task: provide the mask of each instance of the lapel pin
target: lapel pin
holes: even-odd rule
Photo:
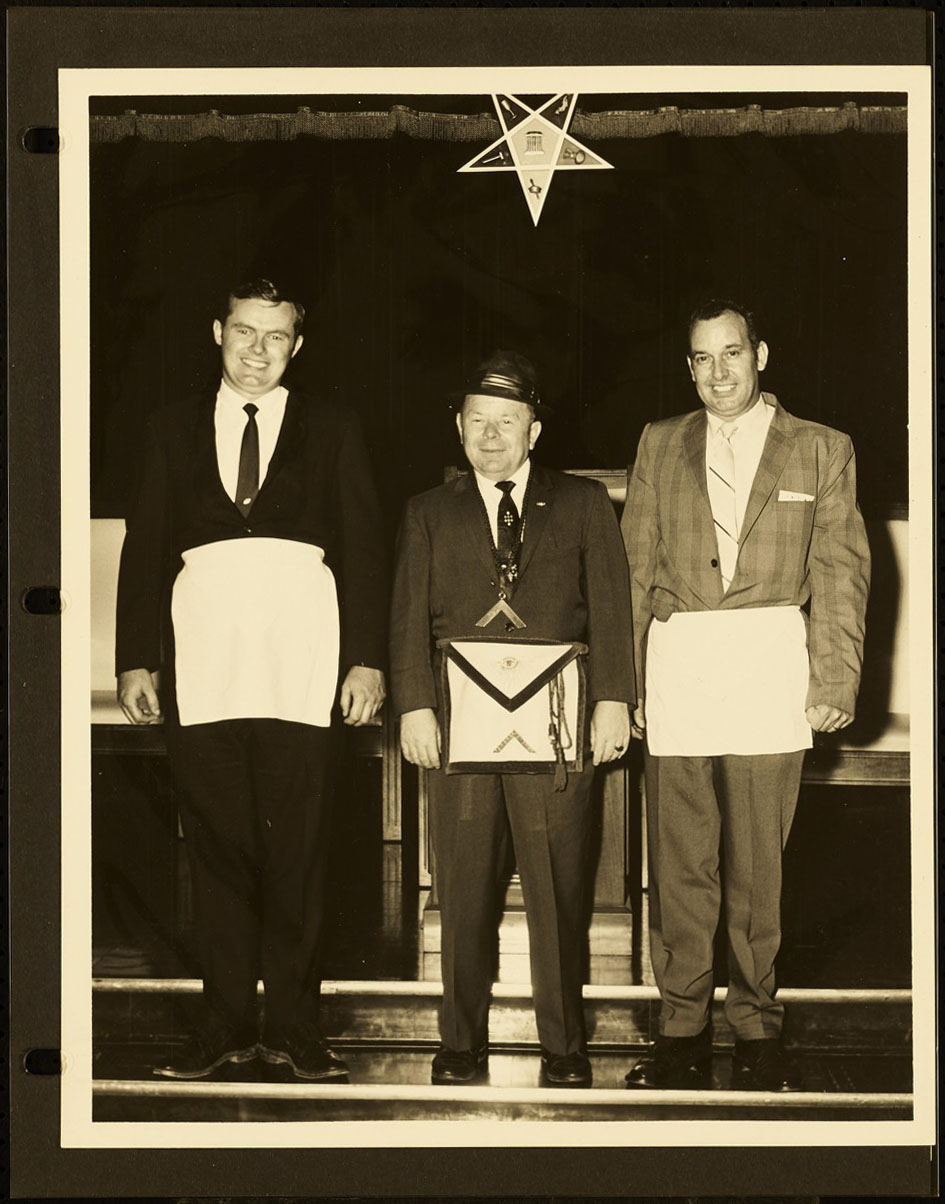
[[[535,503],[537,507],[544,507],[546,506],[546,502],[542,501],[536,501],[536,503]]]

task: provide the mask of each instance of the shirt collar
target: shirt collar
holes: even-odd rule
[[[232,410],[242,410],[251,400],[258,410],[263,412],[284,404],[289,391],[283,386],[279,385],[260,397],[249,399],[243,397],[230,387],[225,380],[221,380],[217,396],[217,402]]]
[[[529,479],[531,464],[530,456],[523,463],[508,479],[523,492]],[[490,490],[497,494],[495,487],[497,483],[475,471],[478,487],[484,496],[491,496]]]
[[[754,428],[760,425],[765,418],[765,396],[762,392],[753,407],[735,419],[723,419],[705,410],[709,432],[713,436],[717,435],[722,425],[726,423],[734,422],[740,435],[746,434]]]

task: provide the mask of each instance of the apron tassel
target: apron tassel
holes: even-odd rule
[[[564,705],[564,678],[560,672],[549,684],[549,710],[550,714],[549,735],[555,755],[555,766],[553,782],[553,789],[557,792],[565,791],[567,784],[567,769],[564,749],[571,746],[571,736],[566,724]]]

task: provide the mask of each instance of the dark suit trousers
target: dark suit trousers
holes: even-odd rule
[[[780,944],[781,857],[795,813],[804,752],[782,754],[694,758],[645,756],[649,883],[649,916],[651,957],[662,1000],[660,1032],[670,1036],[695,1035],[708,1023],[712,998],[714,940],[723,902],[728,941],[729,981],[724,1016],[739,1039],[754,1039],[779,1036],[784,1009],[775,999],[775,960]]]
[[[212,1024],[230,1027],[257,1026],[257,978],[264,979],[266,1025],[281,1026],[316,1021],[320,984],[318,959],[323,920],[330,802],[328,787],[330,729],[270,719],[243,719],[188,726],[168,725],[168,753],[182,792],[180,814],[191,871],[196,925],[204,980],[204,992]]]
[[[569,772],[566,790],[555,793],[551,774],[445,774],[441,769],[428,775],[437,886],[441,908],[443,1001],[440,1023],[442,1043],[453,1049],[473,1049],[487,1040],[489,1003],[496,965],[497,928],[510,836],[513,842],[526,908],[534,1005],[540,1043],[554,1053],[568,1053],[583,1048],[585,1042],[582,991],[586,919],[585,908],[593,765],[588,759],[582,773]]]

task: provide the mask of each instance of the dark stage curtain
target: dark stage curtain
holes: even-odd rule
[[[238,142],[219,136],[155,142],[141,133],[91,145],[92,347],[92,512],[95,517],[124,516],[135,488],[137,453],[146,415],[164,402],[216,384],[220,364],[210,327],[228,284],[263,274],[298,290],[309,307],[304,343],[288,382],[340,400],[363,417],[393,524],[405,496],[437,483],[460,454],[446,398],[481,357],[497,346],[522,350],[538,364],[545,397],[556,409],[538,444],[543,461],[559,467],[617,467],[631,461],[644,423],[698,405],[685,363],[685,322],[691,306],[707,295],[735,296],[754,308],[771,353],[763,383],[794,413],[847,430],[856,442],[863,509],[878,514],[907,499],[906,142],[893,108],[869,126],[868,106],[837,107],[842,132],[761,132],[755,105],[756,132],[628,135],[602,119],[635,120],[641,114],[597,113],[597,130],[573,129],[616,170],[556,174],[537,229],[533,226],[514,174],[457,174],[478,144],[391,130],[381,137],[335,139],[303,132]],[[474,123],[483,149],[499,130],[493,118],[465,114]]]

